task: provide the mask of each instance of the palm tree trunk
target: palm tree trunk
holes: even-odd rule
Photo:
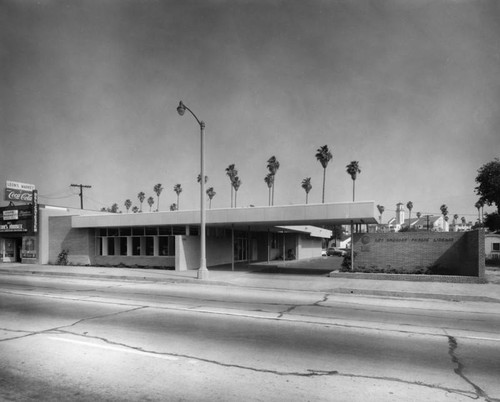
[[[306,191],[306,204],[308,204],[308,194]]]
[[[234,206],[236,209],[237,205],[237,191],[235,191],[234,196]]]
[[[179,193],[177,196],[177,208],[179,211],[180,206],[179,199]]]
[[[271,187],[269,187],[268,190],[268,205],[271,206]]]
[[[355,181],[353,178],[353,202],[355,202]]]
[[[322,203],[324,203],[325,189],[326,172],[326,168],[324,168],[323,183],[322,201]]]
[[[273,178],[272,191],[272,205],[274,205],[274,190],[275,184],[274,185],[274,180]]]
[[[233,187],[231,182],[231,208],[233,208]]]

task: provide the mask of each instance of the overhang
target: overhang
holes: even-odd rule
[[[374,200],[361,202],[317,204],[259,207],[212,209],[206,210],[206,225],[214,227],[233,227],[237,229],[246,229],[250,227],[254,230],[266,230],[278,226],[308,225],[312,226],[358,224],[377,224]],[[137,226],[186,225],[200,225],[200,210],[191,210],[189,211],[181,211],[130,213],[114,213],[79,216],[72,216],[72,228],[132,227]]]

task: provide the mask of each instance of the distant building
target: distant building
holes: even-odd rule
[[[485,256],[487,260],[500,260],[500,234],[486,233],[485,236]]]
[[[385,233],[392,232],[398,232],[403,229],[408,228],[412,231],[416,231],[459,232],[467,231],[472,229],[472,222],[466,222],[463,220],[452,221],[451,223],[445,219],[443,215],[423,215],[419,217],[415,215],[408,219],[405,219],[404,203],[398,203],[396,206],[396,216],[388,220],[387,224],[378,224],[376,227],[376,231]]]

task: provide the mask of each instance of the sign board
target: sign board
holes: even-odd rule
[[[32,192],[36,188],[34,184],[30,184],[12,181],[7,180],[6,183],[6,188],[11,189],[28,191]]]
[[[2,211],[2,216],[4,221],[13,220],[18,220],[19,218],[19,214],[17,209],[15,210],[6,210]]]
[[[22,206],[12,206],[4,207],[0,208],[0,233],[29,232],[33,230],[33,209],[31,205],[24,205]]]
[[[4,199],[7,201],[17,201],[32,202],[32,194],[35,189],[35,185],[7,180],[6,183],[5,194]]]

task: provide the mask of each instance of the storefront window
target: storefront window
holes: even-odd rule
[[[141,238],[139,237],[132,237],[132,255],[136,256],[141,255],[141,250],[140,243]]]
[[[127,255],[127,237],[120,237],[120,255],[125,256]]]
[[[146,242],[145,241],[146,251],[146,255],[149,256],[153,256],[154,254],[154,237],[149,236],[145,238]]]

